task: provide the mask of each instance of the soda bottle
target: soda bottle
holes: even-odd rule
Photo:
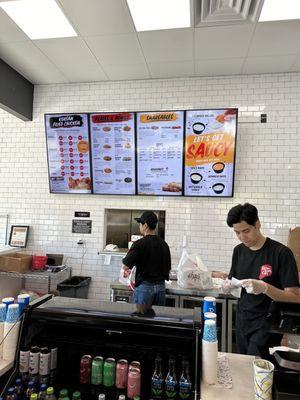
[[[14,392],[17,400],[23,400],[23,387],[21,379],[16,379],[15,384],[15,390]]]
[[[189,374],[189,363],[187,360],[183,360],[182,363],[182,372],[181,376],[179,380],[179,399],[190,400],[192,399],[192,383]]]
[[[26,389],[25,395],[25,399],[30,400],[31,394],[36,392],[35,387],[35,382],[33,381],[29,381],[28,384],[27,391]]]
[[[58,400],[60,400],[64,399],[68,397],[68,390],[66,389],[62,389],[61,391],[60,389]]]
[[[153,399],[163,399],[163,390],[164,382],[162,368],[162,361],[161,357],[156,357],[155,360],[155,366],[151,381],[151,395]]]
[[[14,390],[15,390],[14,387],[10,387],[7,392],[6,400],[16,400],[16,395],[15,397]]]
[[[175,359],[170,357],[169,362],[169,370],[166,377],[165,382],[165,398],[168,399],[174,399],[176,398],[177,390],[177,384],[178,384],[175,372]]]
[[[54,388],[52,387],[48,387],[46,391],[46,395],[45,400],[56,400],[56,398],[54,392]]]
[[[75,391],[74,393],[73,391],[72,400],[81,400],[81,393],[79,391]]]
[[[46,392],[47,386],[46,384],[41,384],[40,389],[40,391],[38,395],[38,400],[45,400],[46,396]]]

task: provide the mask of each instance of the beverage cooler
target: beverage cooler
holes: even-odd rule
[[[157,361],[159,358],[165,380],[171,361],[178,381],[182,373],[182,365],[189,365],[189,372],[192,389],[192,393],[189,399],[200,400],[201,350],[201,310],[196,308],[187,310],[165,307],[153,307],[156,315],[150,318],[131,315],[136,309],[135,305],[123,303],[100,302],[71,298],[53,297],[46,295],[27,309],[17,352],[31,348],[57,349],[57,370],[51,370],[51,375],[41,380],[41,375],[34,378],[41,383],[45,379],[49,386],[54,386],[57,397],[60,389],[68,389],[70,394],[75,391],[81,391],[81,400],[97,400],[100,393],[106,394],[105,400],[117,400],[120,394],[124,394],[126,398],[131,398],[125,388],[117,388],[116,379],[107,386],[103,384],[105,372],[103,368],[102,384],[91,384],[92,373],[86,363],[97,358],[97,369],[103,357],[104,368],[117,366],[114,373],[118,374],[118,360],[123,360],[123,367],[126,359],[129,365],[135,361],[140,365],[140,399],[149,400],[153,398],[153,375]],[[6,382],[2,384],[1,391],[3,395],[19,375],[19,355],[17,355],[14,370]],[[174,399],[179,398],[177,393]],[[163,399],[168,398],[163,395]]]

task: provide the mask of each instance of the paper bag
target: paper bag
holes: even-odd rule
[[[184,247],[178,266],[177,275],[178,285],[183,288],[208,289],[213,288],[213,283],[210,270],[209,272],[206,267],[201,260],[200,256],[193,254],[189,255]]]
[[[122,266],[119,273],[119,282],[124,285],[128,286],[133,290],[134,290],[135,284],[135,276],[136,268],[135,266],[131,269],[130,274],[131,275],[125,276],[124,274],[124,270]]]
[[[290,229],[289,234],[287,246],[290,248],[293,253],[295,257],[298,269],[299,272],[300,270],[300,227],[297,227],[293,229]]]

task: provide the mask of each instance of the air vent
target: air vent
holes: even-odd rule
[[[195,27],[222,25],[228,25],[250,23],[256,22],[258,20],[264,1],[265,0],[194,0],[194,7]]]

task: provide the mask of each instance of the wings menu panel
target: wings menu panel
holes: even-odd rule
[[[185,148],[185,180],[184,195],[189,196],[205,196],[228,197],[233,195],[234,162],[235,160],[235,143],[237,124],[237,109],[233,108],[227,109],[205,110],[194,110],[186,111]]]
[[[166,112],[147,112],[137,113],[137,183],[139,195],[169,195],[182,196],[182,175],[183,153],[183,137],[184,111],[168,111]]]
[[[49,173],[50,183],[50,191],[53,193],[91,193],[91,178],[90,169],[89,146],[88,119],[87,114],[46,114],[45,118]]]
[[[93,192],[97,194],[135,194],[135,132],[134,113],[95,113],[90,115],[91,148],[92,156],[93,186]]]

